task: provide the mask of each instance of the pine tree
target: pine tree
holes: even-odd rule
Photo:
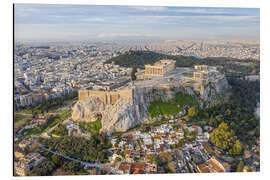
[[[244,165],[243,161],[240,161],[237,167],[237,171],[236,169],[237,172],[242,172],[244,167]]]
[[[135,67],[132,68],[131,76],[131,80],[134,81],[137,79],[136,75],[135,75],[137,71],[137,68]]]

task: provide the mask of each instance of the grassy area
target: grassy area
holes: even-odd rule
[[[77,102],[78,101],[74,101],[72,104],[72,107],[74,107],[74,106]]]
[[[32,109],[29,107],[26,108],[22,110],[16,112],[16,113],[21,114],[42,114],[42,112],[40,108],[41,105],[38,105],[32,108]],[[45,114],[45,111],[44,112]]]
[[[38,135],[45,131],[46,128],[50,126],[50,125],[54,123],[54,122],[57,117],[49,117],[45,123],[40,126],[30,129],[27,129],[22,132],[25,133],[26,131],[26,135],[29,136],[34,135]]]
[[[60,123],[67,119],[67,118],[71,116],[71,110],[63,110],[61,115],[58,117],[57,117],[55,121],[54,121],[50,124],[48,126],[43,132],[47,131],[48,130],[54,126],[58,123]]]
[[[183,76],[186,77],[192,78],[193,76],[193,74],[191,73],[183,73]]]
[[[52,132],[52,134],[59,136],[64,136],[68,135],[68,132],[65,126],[66,125],[59,124],[57,128],[55,128]]]
[[[15,114],[14,119],[15,124],[16,123],[26,118],[28,118],[32,116],[27,116],[19,114]]]
[[[20,128],[26,124],[26,123],[32,119],[32,116],[26,116],[19,114],[15,114],[14,119],[14,131],[16,132]]]
[[[155,117],[159,115],[171,115],[179,113],[181,110],[182,112],[182,107],[185,105],[194,106],[198,104],[198,102],[196,98],[195,97],[185,93],[180,92],[176,93],[176,94],[174,99],[168,102],[165,102],[161,100],[159,100],[151,102],[148,110],[149,114],[151,117]]]
[[[24,130],[23,134],[25,132],[27,132],[27,136],[34,135],[38,135],[43,133],[44,132],[45,132],[54,126],[58,123],[60,123],[66,119],[71,116],[71,110],[64,110],[62,114],[59,116],[55,116],[49,117],[47,121],[43,125],[30,129]]]
[[[30,109],[25,109],[20,111],[16,112],[18,113],[25,114],[32,114],[32,110]]]
[[[95,134],[99,133],[99,131],[102,127],[101,118],[99,118],[94,122],[87,122],[89,123],[85,122],[81,122],[79,123],[81,127],[85,129],[91,133],[91,134]]]

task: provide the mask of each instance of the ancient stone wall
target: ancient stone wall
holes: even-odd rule
[[[79,100],[84,99],[84,98],[89,97],[89,90],[79,90],[78,93],[78,98]]]
[[[117,100],[121,98],[124,99],[132,98],[133,96],[133,90],[126,88],[124,89],[111,91],[107,91],[89,90],[79,90],[78,95],[79,100],[81,100],[87,97],[93,96],[97,97],[105,104],[114,104]]]

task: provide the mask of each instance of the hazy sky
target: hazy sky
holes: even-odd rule
[[[51,41],[96,40],[101,41],[105,40],[138,39],[185,39],[189,40],[228,39],[254,39],[259,40],[260,33],[260,10],[256,8],[206,8],[184,7],[161,7],[139,6],[103,6],[81,5],[52,5],[16,4],[14,13],[15,19],[15,40],[40,41]]]

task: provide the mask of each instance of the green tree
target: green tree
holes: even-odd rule
[[[210,141],[216,146],[228,152],[232,155],[238,155],[240,154],[242,150],[242,146],[239,140],[237,140],[237,136],[235,136],[233,131],[229,129],[228,125],[226,123],[222,122],[213,132],[210,136]]]
[[[134,81],[138,78],[136,76],[137,68],[135,67],[132,68],[131,76],[131,80]]]
[[[54,153],[51,157],[53,163],[57,165],[61,164],[60,163],[60,157],[57,155],[55,154]]]
[[[45,160],[47,161],[44,162],[40,165],[36,167],[33,167],[35,168],[31,171],[29,175],[32,176],[46,176],[51,175],[51,174],[55,168],[55,166],[53,162]]]
[[[119,162],[121,162],[121,158],[120,157],[116,157],[115,160]]]
[[[228,108],[225,112],[225,116],[230,116],[231,114],[231,110],[229,109]]]
[[[156,159],[156,155],[154,154],[151,154],[147,155],[147,158],[148,162],[154,162]]]
[[[223,115],[219,114],[221,115],[217,115],[215,118],[215,119],[218,124],[222,122],[223,120]]]
[[[235,171],[239,172],[243,172],[244,164],[244,162],[242,161],[240,161],[237,167],[237,170]]]
[[[242,152],[242,145],[240,141],[238,140],[237,139],[233,146],[231,150],[230,148],[230,154],[235,155],[240,155]]]
[[[212,117],[214,116],[211,116],[209,121],[209,125],[212,126],[216,127],[214,126],[216,126],[216,122],[214,118]]]
[[[188,111],[188,116],[192,117],[196,115],[196,111],[195,107],[190,107]]]

